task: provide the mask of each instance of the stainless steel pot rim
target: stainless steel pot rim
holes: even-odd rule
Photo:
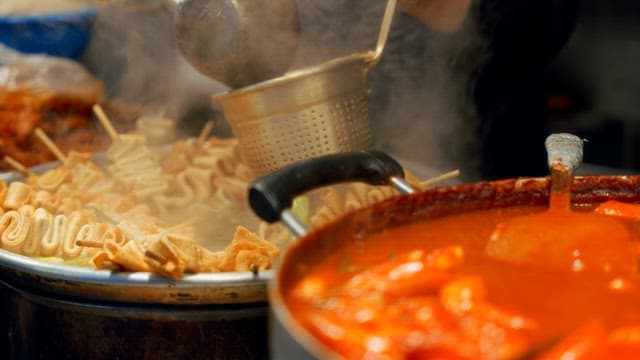
[[[152,274],[148,272],[127,272],[103,270],[99,270],[55,263],[50,263],[10,252],[0,248],[0,266],[12,270],[52,279],[80,283],[108,283],[113,285],[132,286],[147,286],[151,287],[164,286],[189,288],[195,285],[200,286],[225,287],[231,284],[253,286],[257,284],[264,284],[273,277],[273,270],[267,270],[256,272],[228,272],[188,274],[179,280],[174,280]]]
[[[0,273],[2,273],[2,281],[28,292],[34,291],[55,296],[72,297],[85,301],[110,302],[136,304],[185,306],[220,305],[235,305],[255,303],[267,303],[266,284],[273,276],[273,270],[256,272],[230,272],[190,274],[177,281],[145,272],[122,272],[84,268],[47,262],[16,254],[0,249]]]
[[[341,57],[310,67],[291,71],[282,76],[238,89],[216,94],[211,97],[213,102],[218,102],[222,99],[246,95],[252,93],[264,91],[270,88],[289,85],[291,83],[306,77],[325,72],[330,71],[346,64],[359,62],[363,64],[365,69],[368,69],[370,63],[375,60],[375,54],[372,50],[367,52],[357,53]]]

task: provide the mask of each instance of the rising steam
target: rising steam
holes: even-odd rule
[[[176,46],[173,24],[173,14],[170,8],[156,3],[155,5],[137,6],[109,6],[102,8],[94,30],[93,38],[83,60],[91,70],[104,80],[107,98],[120,102],[142,108],[148,115],[162,115],[177,119],[182,119],[189,116],[189,112],[203,108],[210,109],[210,95],[227,89],[222,84],[199,74],[187,64],[181,56]],[[210,115],[205,111],[204,119],[194,124],[182,123],[178,126],[188,127],[185,132],[199,131]]]
[[[465,178],[477,178],[476,133],[477,122],[470,92],[473,72],[486,58],[486,42],[479,33],[473,9],[458,32],[450,34],[438,33],[411,16],[397,10],[382,61],[368,74],[372,91],[371,115],[376,147],[389,152],[399,158],[418,163],[429,169],[448,170],[460,167]],[[194,105],[209,107],[209,95],[226,90],[225,86],[198,74],[186,64],[177,51],[172,23],[172,13],[166,7],[159,6],[143,11],[129,11],[119,8],[105,9],[98,22],[95,36],[85,60],[100,77],[107,80],[107,96],[143,105],[150,110],[162,111],[169,116],[180,118]],[[298,0],[302,33],[293,68],[311,66],[340,56],[373,49],[386,3],[382,0]],[[265,34],[265,46],[278,46]]]
[[[486,59],[486,41],[479,33],[473,9],[457,32],[450,34],[439,33],[409,15],[397,10],[382,60],[369,74],[369,82],[372,90],[371,103],[371,118],[377,147],[389,152],[399,158],[420,164],[427,168],[440,170],[459,168],[463,170],[463,178],[477,178],[476,133],[477,122],[471,95],[472,74]],[[324,1],[300,0],[299,4],[301,12],[303,28],[303,39],[297,63],[307,65],[327,60],[334,57],[373,49],[384,10],[385,0],[367,1],[339,0]]]

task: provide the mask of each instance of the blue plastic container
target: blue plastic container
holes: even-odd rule
[[[84,51],[90,40],[93,26],[99,10],[95,8],[85,8],[85,9],[61,13],[52,13],[32,15],[11,15],[0,17],[0,43],[24,53],[48,54],[49,55],[77,59]]]

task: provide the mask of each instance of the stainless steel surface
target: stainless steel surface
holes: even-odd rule
[[[397,0],[388,0],[386,6],[379,32],[376,47],[373,54],[373,58],[371,61],[371,66],[375,65],[380,59],[385,48],[392,21],[395,10],[397,4]]]
[[[401,178],[397,177],[390,177],[390,182],[395,189],[404,194],[412,194],[416,192],[416,191],[408,182]]]
[[[177,304],[224,304],[260,302],[266,300],[266,283],[272,276],[272,270],[263,271],[256,274],[249,272],[203,273],[184,276],[181,280],[176,281],[142,272],[135,273],[115,272],[55,264],[29,258],[0,249],[0,271],[2,278],[38,291],[95,300],[134,303]]]
[[[178,46],[188,62],[200,72],[233,88],[246,86],[280,76],[287,71],[297,47],[300,26],[296,0],[185,0],[176,2],[174,20]]]
[[[304,236],[308,231],[307,226],[300,220],[296,217],[290,209],[285,209],[281,214],[281,220],[288,229],[292,234],[298,237]]]
[[[382,22],[375,51],[353,54],[304,69],[290,72],[280,77],[268,81],[214,96],[212,101],[221,105],[226,119],[238,141],[243,156],[256,175],[260,176],[295,161],[326,154],[367,149],[373,144],[369,118],[369,88],[367,82],[367,73],[378,61],[384,49],[396,5],[396,0],[389,0]]]

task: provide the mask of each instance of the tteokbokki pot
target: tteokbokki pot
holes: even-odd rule
[[[274,358],[408,358],[503,359],[526,358],[555,359],[567,358],[636,358],[640,356],[640,282],[637,265],[640,234],[640,176],[596,176],[574,177],[571,187],[571,213],[602,216],[614,221],[628,236],[622,240],[594,231],[593,238],[571,241],[571,224],[564,226],[566,243],[532,242],[535,237],[525,235],[511,244],[495,243],[495,229],[507,219],[546,212],[550,193],[550,178],[524,178],[446,186],[393,197],[347,213],[306,232],[304,225],[294,221],[288,208],[293,197],[312,188],[347,179],[380,184],[395,182],[402,177],[402,169],[393,160],[378,152],[361,152],[324,157],[291,165],[258,180],[249,191],[253,209],[265,220],[285,220],[291,229],[304,235],[284,252],[269,288],[269,302],[275,318],[271,341]],[[537,232],[532,226],[523,232]]]

